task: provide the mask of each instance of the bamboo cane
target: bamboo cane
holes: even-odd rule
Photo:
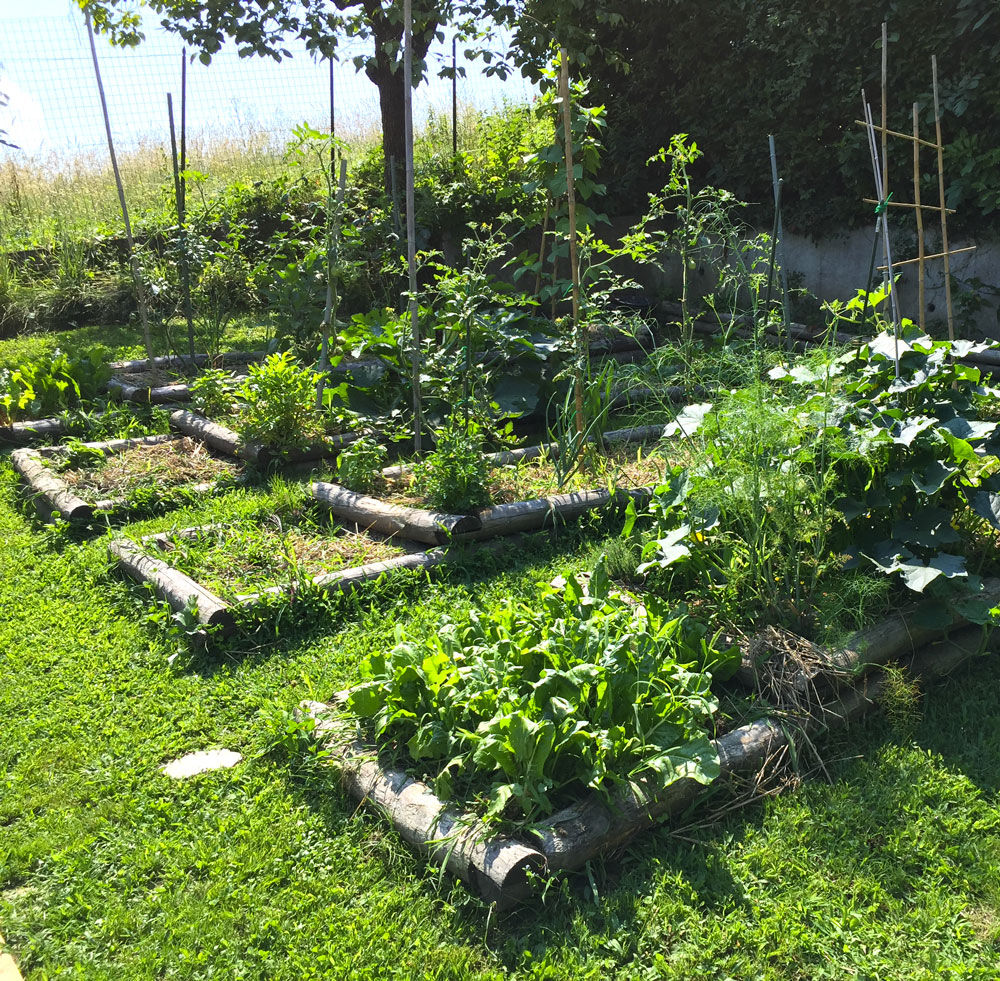
[[[565,48],[560,48],[560,91],[564,131],[569,227],[569,243],[572,289],[572,326],[577,362],[574,374],[575,424],[577,434],[582,434],[585,427],[583,400],[583,359],[585,354],[580,321],[580,290],[576,214],[575,183],[574,175],[572,123],[568,71],[568,55]]]
[[[913,180],[914,198],[917,232],[918,256],[918,301],[919,323],[921,328],[925,328],[926,324],[925,287],[925,248],[920,189],[919,136],[918,104],[914,103],[912,108],[913,124]]]
[[[138,264],[135,254],[134,240],[121,176],[116,155],[103,83],[98,60],[92,22],[89,10],[85,8],[84,13],[95,75],[102,111],[111,162],[124,223],[129,262],[147,357],[151,367],[154,358],[148,312]]]
[[[942,242],[942,255],[944,262],[944,279],[948,333],[949,340],[954,341],[954,325],[950,278],[950,266],[944,176],[942,138],[936,56],[932,56],[932,83],[936,133],[939,195]]]
[[[421,342],[419,326],[415,248],[415,219],[414,186],[412,98],[412,0],[404,0],[404,60],[403,71],[404,93],[404,119],[406,166],[406,186],[405,190],[409,295],[408,301],[411,324],[412,348],[412,377],[414,424],[414,452],[419,455],[422,449],[422,405],[420,384],[421,366]]]

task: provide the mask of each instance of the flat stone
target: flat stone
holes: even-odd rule
[[[233,751],[222,749],[193,752],[162,766],[162,772],[173,779],[184,779],[200,773],[222,768],[229,768],[234,766],[242,760],[242,754]]]

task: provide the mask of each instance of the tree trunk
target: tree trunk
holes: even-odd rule
[[[372,29],[375,53],[365,66],[365,74],[378,87],[382,128],[384,161],[384,184],[387,198],[392,202],[393,186],[391,162],[396,171],[395,187],[404,188],[405,146],[404,105],[404,88],[402,58],[403,28],[402,21],[390,19],[381,8],[381,0],[366,0],[363,6]],[[438,27],[434,5],[418,3],[413,13],[413,57],[415,62],[425,59]],[[398,61],[387,52],[395,49],[399,52]]]

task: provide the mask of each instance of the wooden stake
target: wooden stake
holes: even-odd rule
[[[550,201],[546,200],[545,210],[543,219],[540,246],[538,265],[533,294],[536,299],[539,297],[541,286],[542,271],[545,259],[546,241],[550,211]]]
[[[887,146],[887,22],[883,21],[882,26],[881,79],[881,143],[882,165],[882,200],[888,198],[888,188],[889,184],[888,173]]]
[[[913,182],[914,198],[917,232],[918,256],[918,302],[919,324],[922,329],[926,327],[925,284],[925,250],[922,209],[920,192],[919,133],[918,105],[914,103],[912,107],[913,129]]]
[[[899,207],[912,209],[918,207],[914,202],[907,202],[889,201],[885,204],[890,207]],[[940,207],[936,205],[922,204],[918,206],[923,210],[933,211],[936,213],[940,213]],[[877,205],[883,203],[876,199],[863,198],[863,202]],[[952,214],[956,213],[956,209],[946,209],[947,213]]]
[[[911,134],[899,132],[889,129],[883,129],[882,125],[873,125],[874,130],[879,133],[913,142],[915,138]],[[938,144],[922,139],[917,139],[916,142],[931,149],[936,149]],[[867,128],[868,124],[862,120],[855,120],[854,122],[863,127]]]
[[[575,426],[577,434],[582,434],[585,427],[583,401],[583,361],[586,351],[580,323],[580,291],[576,215],[575,184],[574,174],[572,122],[568,70],[568,55],[565,48],[560,48],[560,77],[559,81],[564,130],[569,226],[569,244],[572,285],[572,324],[577,360],[574,376],[575,404]]]
[[[151,367],[154,358],[148,312],[138,264],[135,254],[134,242],[124,189],[115,151],[106,98],[98,61],[92,23],[89,10],[85,8],[84,12],[96,81],[103,115],[110,157],[124,223],[129,260],[147,358]]]
[[[405,195],[409,292],[409,308],[411,323],[412,349],[412,376],[414,423],[414,451],[418,456],[422,450],[422,404],[420,383],[421,367],[421,342],[419,326],[415,248],[415,226],[413,142],[412,99],[412,0],[404,0],[404,59],[403,70],[404,92],[405,173],[406,179]]]
[[[924,256],[924,262],[945,258],[949,255],[953,255],[976,250],[977,246],[970,246],[952,250],[948,253],[938,253]],[[900,266],[913,264],[919,262],[918,258],[899,261],[894,260],[891,268],[895,269]],[[884,266],[878,266],[879,271],[883,271],[889,267]]]
[[[950,266],[943,161],[943,151],[936,56],[932,55],[932,81],[937,147],[938,181],[942,240],[942,252],[944,263],[944,279],[948,332],[949,340],[954,341],[954,325],[950,278]]]

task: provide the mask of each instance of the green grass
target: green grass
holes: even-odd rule
[[[584,875],[556,885],[540,905],[501,918],[424,866],[381,821],[344,797],[333,774],[276,753],[269,719],[306,697],[323,697],[355,681],[363,653],[391,645],[394,626],[531,593],[534,581],[591,563],[611,529],[594,526],[424,580],[403,575],[352,600],[283,612],[282,629],[240,634],[224,647],[171,660],[178,642],[142,621],[148,606],[138,590],[108,572],[102,536],[61,538],[25,517],[5,453],[0,461],[0,889],[0,927],[28,980],[54,978],[648,979],[735,978],[996,978],[1000,953],[1000,661],[982,661],[922,696],[919,721],[901,736],[877,718],[825,747],[832,783],[813,777],[791,794],[751,806],[704,827],[655,829]],[[241,766],[176,783],[159,774],[159,765],[190,750],[232,748],[246,756]],[[254,505],[253,492],[242,492],[133,526],[140,533],[243,514]]]
[[[99,348],[108,360],[123,360],[142,359],[146,356],[138,327],[134,324],[124,325],[92,325],[59,332],[44,332],[25,334],[0,341],[0,369],[13,369],[24,363],[58,348],[69,353],[83,353],[90,349]],[[221,343],[222,350],[249,351],[261,349],[267,337],[268,329],[265,317],[261,315],[242,315],[233,319],[226,330]],[[184,354],[187,350],[186,328],[180,319],[174,319],[170,324],[175,348]],[[162,330],[154,330],[154,353],[158,355],[173,353]],[[205,329],[199,330],[196,324],[196,351],[203,353],[209,340],[209,332]]]
[[[734,811],[710,823],[660,826],[581,875],[553,884],[543,902],[500,917],[420,861],[378,818],[347,800],[334,773],[276,749],[274,728],[301,698],[324,698],[358,680],[358,664],[367,651],[391,647],[394,628],[512,597],[531,597],[534,583],[569,567],[584,568],[616,540],[614,526],[591,524],[490,560],[477,556],[428,580],[404,573],[349,600],[282,607],[263,625],[248,624],[226,645],[189,654],[165,628],[145,622],[152,606],[141,590],[109,572],[102,534],[53,534],[26,514],[5,452],[0,459],[0,929],[28,979],[66,978],[636,979],[997,978],[1000,943],[1000,660],[982,660],[924,694],[910,712],[894,705],[895,728],[878,717],[823,746],[830,782],[817,772],[792,793]],[[286,483],[216,496],[129,527],[130,536],[207,522],[244,519],[298,499]],[[133,330],[87,329],[0,343],[0,364],[17,362],[29,345],[107,346],[115,357],[139,356]],[[217,747],[239,750],[246,759],[237,767],[174,783],[158,772],[161,764],[190,751]],[[236,324],[226,346],[253,346],[255,324]]]

